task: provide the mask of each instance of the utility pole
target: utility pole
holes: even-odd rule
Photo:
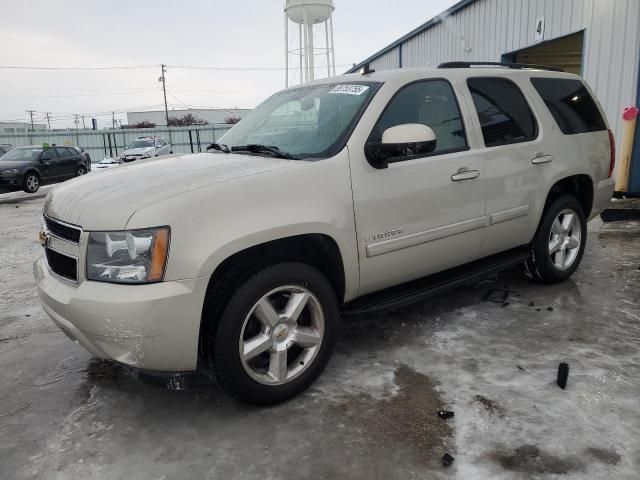
[[[49,131],[50,129],[51,131],[50,118],[50,113],[52,112],[46,112],[45,115],[47,122]]]
[[[34,131],[33,115],[35,112],[35,110],[26,110],[26,112],[30,114],[30,119],[31,127],[30,131]]]
[[[78,129],[79,123],[79,119],[78,121],[79,114],[74,114],[74,122],[76,130]]]
[[[112,112],[112,127],[113,129],[117,128],[115,126],[115,112]]]
[[[83,129],[86,129],[85,122],[85,117],[83,114],[81,118],[82,118]]]
[[[166,69],[164,64],[162,64],[161,67],[161,75],[158,80],[162,82],[164,98],[165,112],[166,125],[169,126],[168,108],[167,103],[166,86],[165,81],[165,77]]]

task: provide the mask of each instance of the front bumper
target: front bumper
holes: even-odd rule
[[[45,311],[65,334],[98,357],[113,360],[137,368],[165,372],[183,372],[196,370],[197,364],[199,331],[203,303],[209,279],[205,277],[187,280],[164,282],[146,285],[121,285],[89,281],[74,284],[65,281],[50,273],[45,260],[41,259],[34,263],[34,273],[38,293]]]
[[[22,174],[7,174],[3,175],[0,175],[0,189],[18,189],[22,187]]]

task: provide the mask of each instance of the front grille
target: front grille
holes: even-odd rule
[[[62,277],[76,282],[78,281],[77,266],[77,260],[75,259],[59,253],[46,247],[45,251],[48,265],[53,272]]]
[[[61,238],[72,242],[78,244],[80,240],[81,232],[80,228],[61,223],[51,218],[45,216],[44,219],[47,230],[55,235]]]

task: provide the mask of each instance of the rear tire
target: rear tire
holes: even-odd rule
[[[526,273],[533,279],[540,282],[550,284],[561,282],[570,277],[579,266],[584,252],[587,237],[586,218],[581,205],[577,198],[571,195],[563,195],[557,199],[546,209],[535,236],[530,246],[530,257],[525,266]]]
[[[263,269],[247,279],[229,300],[218,322],[213,343],[213,364],[216,377],[223,390],[240,401],[253,404],[266,405],[282,402],[302,392],[312,384],[326,367],[335,343],[339,318],[339,307],[336,294],[330,282],[316,269],[306,264],[292,262],[272,265]]]
[[[39,190],[40,184],[40,179],[37,173],[32,172],[28,172],[25,176],[23,180],[23,190],[27,193],[35,193]]]

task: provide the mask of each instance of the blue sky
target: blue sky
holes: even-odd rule
[[[151,65],[163,63],[170,65],[202,65],[226,67],[284,67],[284,39],[283,0],[192,1],[144,0],[67,0],[60,2],[45,0],[1,0],[0,11],[3,25],[0,31],[0,65],[75,66]],[[163,100],[158,80],[159,69],[92,71],[0,70],[0,120],[27,119],[26,109],[36,109],[36,121],[42,121],[45,112],[52,112],[55,127],[72,126],[72,113],[86,114],[160,105]],[[454,4],[455,0],[407,0],[389,1],[335,0],[334,23],[337,71],[344,71],[347,65],[358,62]],[[167,74],[168,102],[179,108],[183,105],[214,107],[253,107],[268,95],[284,87],[284,71],[220,71],[175,69],[169,68]],[[110,123],[110,115],[99,117],[100,124]]]

